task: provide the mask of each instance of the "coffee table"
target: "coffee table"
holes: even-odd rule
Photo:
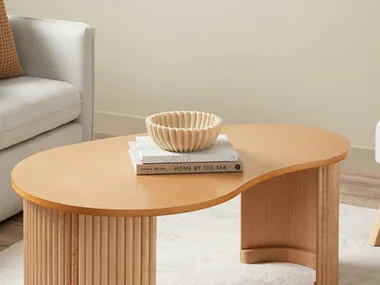
[[[156,285],[156,217],[198,210],[217,205],[241,194],[241,263],[271,262],[275,261],[296,263],[316,269],[316,285],[338,285],[339,162],[348,156],[350,145],[347,139],[338,134],[319,128],[281,124],[259,124],[250,125],[226,126],[222,128],[239,152],[245,164],[245,173],[186,174],[175,175],[135,176],[128,154],[128,141],[133,140],[134,136],[119,137],[71,145],[53,149],[33,155],[19,163],[12,172],[12,181],[15,191],[24,198],[25,285],[97,284],[108,285]]]

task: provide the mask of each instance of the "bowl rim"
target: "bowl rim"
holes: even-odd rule
[[[157,127],[166,129],[183,130],[206,130],[215,128],[221,125],[222,120],[221,117],[212,113],[200,111],[195,111],[187,110],[189,111],[183,110],[179,110],[181,111],[166,111],[153,114],[149,115],[145,120],[147,126],[148,125],[151,127]],[[171,115],[175,113],[195,113],[208,114],[214,116],[218,120],[212,124],[206,127],[200,128],[191,128],[175,127],[171,127],[155,123],[152,120],[152,118],[160,116],[165,114],[169,114]]]

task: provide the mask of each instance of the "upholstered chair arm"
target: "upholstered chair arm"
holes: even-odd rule
[[[86,24],[75,22],[30,18],[8,15],[16,43],[17,51],[25,76],[41,77],[63,81],[71,84],[75,86],[80,90],[82,98],[82,111],[80,116],[77,120],[83,125],[84,132],[83,137],[84,141],[93,139],[93,116],[94,94],[94,29]]]

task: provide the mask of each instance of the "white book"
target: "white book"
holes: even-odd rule
[[[166,151],[157,146],[149,136],[136,136],[136,142],[141,161],[143,164],[156,163],[173,163],[196,162],[217,162],[238,161],[238,153],[225,134],[220,134],[212,145],[205,150],[201,151],[186,153],[178,153]]]
[[[207,173],[216,173],[239,172],[243,172],[244,167],[242,161],[216,162],[180,163],[166,163],[144,164],[141,161],[137,149],[136,142],[129,141],[129,153],[131,160],[132,165],[136,175],[145,175],[168,174],[184,174]]]

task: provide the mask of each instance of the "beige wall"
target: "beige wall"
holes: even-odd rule
[[[155,1],[123,0],[68,0],[64,1],[40,0],[7,0],[8,12],[12,14],[81,21],[89,23],[96,28],[96,90],[97,130],[102,132],[125,133],[143,128],[143,117],[154,112],[175,109],[197,109],[216,113],[224,118],[226,123],[278,122],[309,124],[324,127],[344,134],[359,148],[374,148],[374,126],[380,117],[380,0],[337,0],[333,1],[273,0],[269,1],[247,0],[240,1],[222,0],[196,0],[190,1],[168,0]],[[136,121],[138,127],[129,125]]]

